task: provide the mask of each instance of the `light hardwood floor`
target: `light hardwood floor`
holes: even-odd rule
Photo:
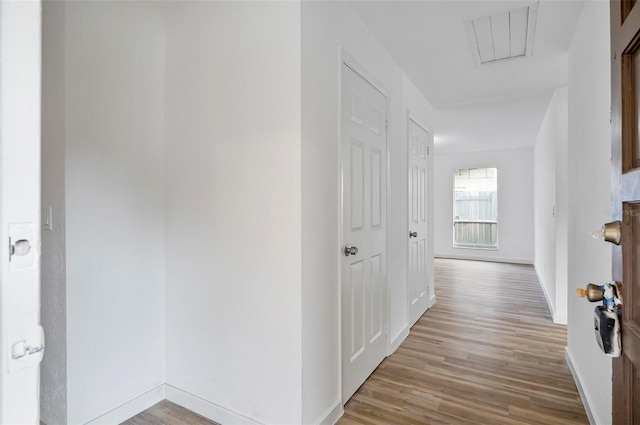
[[[163,400],[155,405],[136,416],[128,420],[120,425],[209,425],[219,425],[216,423],[206,419],[184,408],[166,400]]]
[[[413,327],[410,334],[398,350],[384,361],[349,401],[339,425],[361,424],[365,425],[392,424],[476,425],[487,424],[552,425],[589,424],[576,388],[565,361],[566,326],[554,325],[532,266],[439,259],[436,263],[435,273],[437,302]]]
[[[584,409],[565,361],[566,327],[553,324],[532,266],[441,259],[436,261],[435,273],[437,302],[413,327],[410,334],[398,350],[380,365],[347,404],[338,425],[481,425],[485,424],[534,425],[561,425],[588,424]],[[130,425],[168,424],[173,425],[213,424],[203,418],[168,402],[163,402],[124,423]]]

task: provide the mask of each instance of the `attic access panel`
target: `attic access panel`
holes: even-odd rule
[[[533,48],[535,35],[538,1],[530,5],[492,15],[464,21],[466,32],[474,62],[476,67],[489,63],[520,57],[530,57],[533,53]]]

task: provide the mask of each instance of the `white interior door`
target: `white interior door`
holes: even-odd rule
[[[342,348],[343,402],[347,401],[385,357],[387,328],[386,253],[386,120],[387,113],[386,97],[347,66],[343,64],[341,111],[343,212],[342,223],[343,229],[342,266]],[[346,256],[348,247],[352,251]]]
[[[409,262],[408,266],[409,288],[409,305],[410,325],[414,324],[424,313],[428,307],[430,298],[428,264],[428,177],[429,133],[410,118],[408,124],[409,146],[409,231],[407,236],[409,243]]]
[[[42,329],[39,325],[40,317],[39,277],[40,253],[40,144],[41,6],[39,1],[1,1],[0,6],[0,379],[0,424],[39,424],[39,366],[44,348]]]

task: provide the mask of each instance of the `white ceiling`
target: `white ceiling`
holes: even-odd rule
[[[465,30],[464,21],[503,12],[532,4],[532,1],[505,0],[501,1],[402,1],[398,0],[376,1],[349,1],[350,6],[427,98],[439,110],[436,125],[436,152],[441,153],[478,150],[488,150],[532,146],[554,89],[567,84],[567,51],[582,4],[582,0],[570,1],[544,0],[539,3],[535,38],[532,57],[525,57],[491,63],[476,68]]]

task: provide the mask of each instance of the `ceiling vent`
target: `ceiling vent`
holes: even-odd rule
[[[513,58],[532,56],[535,32],[538,2],[530,5],[505,12],[470,20],[464,22],[470,46],[476,67],[485,64]]]

